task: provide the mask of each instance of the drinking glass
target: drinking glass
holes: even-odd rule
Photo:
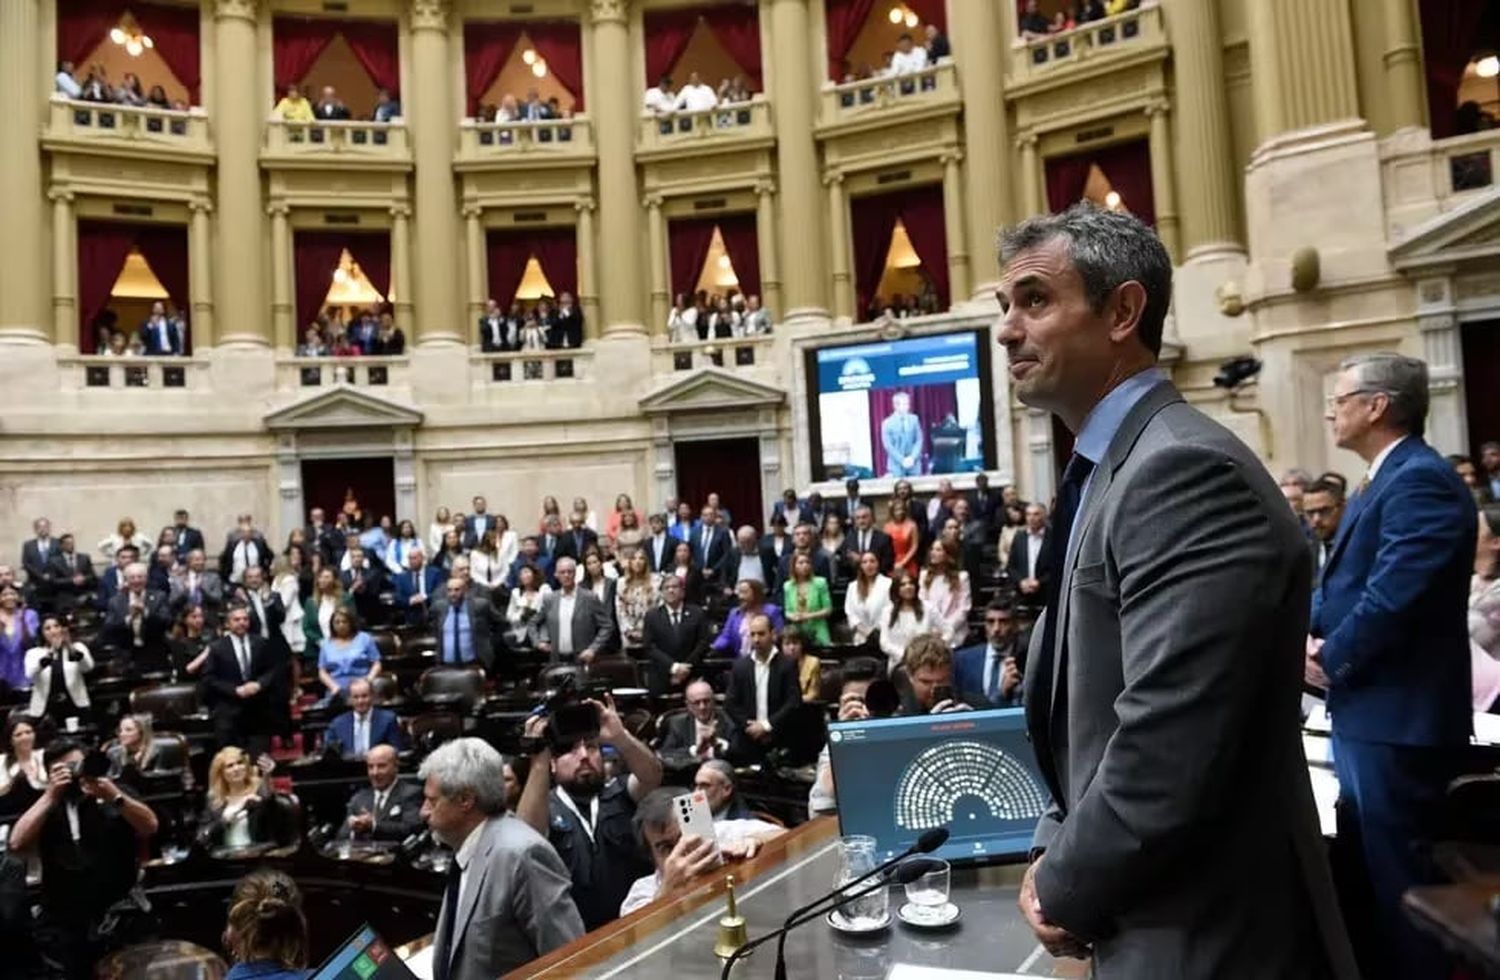
[[[834,886],[840,887],[872,871],[878,864],[875,838],[867,836],[846,836],[840,840],[840,865]],[[838,908],[838,914],[849,927],[856,929],[871,929],[888,919],[889,888],[876,887],[868,895],[842,903]],[[879,878],[872,878],[851,889],[856,894],[878,884]]]
[[[948,862],[940,859],[919,858],[927,869],[925,873],[904,885],[906,897],[909,907],[905,914],[923,921],[936,921],[941,918],[944,907],[948,904],[950,889],[950,866]]]

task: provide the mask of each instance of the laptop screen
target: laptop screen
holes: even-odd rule
[[[841,835],[869,835],[877,840],[877,852],[884,860],[909,847],[926,829],[947,826],[951,837],[934,855],[953,862],[990,862],[1026,856],[1036,824],[1050,798],[1025,735],[1024,708],[989,710],[830,723],[828,742],[837,795]]]
[[[339,947],[308,980],[415,980],[415,976],[374,930],[366,924]]]

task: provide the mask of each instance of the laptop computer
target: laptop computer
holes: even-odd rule
[[[371,927],[367,923],[336,949],[311,976],[308,980],[417,980],[416,976]]]
[[[926,830],[940,826],[949,828],[950,839],[933,855],[955,863],[997,863],[1026,857],[1036,824],[1051,799],[1025,734],[1024,708],[1005,708],[976,711],[829,723],[828,746],[837,791],[840,832],[844,835],[867,835],[877,840],[877,855],[882,861],[909,847]]]

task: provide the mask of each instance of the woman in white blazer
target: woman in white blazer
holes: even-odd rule
[[[94,659],[85,644],[72,642],[67,628],[57,616],[47,616],[42,623],[43,644],[28,651],[25,657],[25,669],[32,686],[29,714],[39,718],[50,714],[59,724],[64,724],[67,717],[88,713],[90,701],[84,678],[94,667]],[[66,699],[53,703],[53,681],[56,661],[61,661]]]
[[[901,575],[893,580],[890,592],[890,599],[881,626],[879,644],[888,661],[888,672],[893,673],[902,664],[907,644],[917,635],[930,632],[941,634],[944,624],[933,608],[920,599],[917,579],[913,576]]]
[[[846,621],[852,632],[855,643],[862,645],[870,642],[873,635],[883,628],[890,602],[891,580],[879,572],[879,558],[872,551],[861,554],[855,580],[848,584],[844,606]]]

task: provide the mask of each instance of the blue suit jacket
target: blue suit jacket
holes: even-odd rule
[[[953,672],[954,688],[959,695],[974,701],[990,703],[984,688],[984,670],[986,658],[990,653],[987,641],[955,651]],[[996,707],[1019,706],[1022,702],[1021,687],[1017,686],[1010,700],[1001,698],[991,703]],[[1023,653],[1029,637],[1021,634],[1017,639],[1014,649],[1016,653]]]
[[[1310,633],[1324,639],[1321,658],[1330,682],[1327,700],[1336,735],[1362,741],[1421,746],[1464,746],[1473,727],[1467,601],[1477,530],[1473,499],[1450,465],[1418,437],[1410,436],[1390,451],[1369,487],[1349,501],[1312,601]]]
[[[404,740],[397,717],[393,712],[375,706],[371,710],[370,745],[388,744],[400,751],[405,747]],[[329,724],[325,739],[339,741],[344,754],[351,754],[354,749],[354,713],[350,711],[336,716]]]
[[[397,605],[404,611],[408,623],[417,623],[424,622],[426,618],[426,610],[414,611],[410,604],[411,598],[418,594],[416,575],[409,569],[394,577]],[[426,590],[429,608],[434,600],[445,595],[445,577],[443,571],[433,564],[424,564],[421,574],[426,581]]]

